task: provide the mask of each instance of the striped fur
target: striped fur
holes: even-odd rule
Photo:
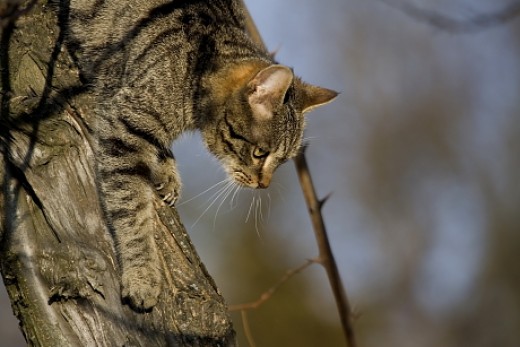
[[[154,238],[156,218],[153,202],[158,197],[173,205],[180,194],[180,182],[170,148],[172,141],[185,131],[200,130],[208,149],[221,160],[229,174],[240,184],[253,188],[267,187],[274,171],[279,164],[296,155],[302,139],[305,111],[329,101],[336,96],[335,92],[303,83],[286,67],[277,64],[267,52],[253,43],[244,30],[244,17],[237,0],[145,0],[114,1],[104,0],[60,0],[60,12],[68,15],[67,45],[76,58],[83,78],[92,86],[97,98],[94,124],[98,178],[101,196],[108,223],[115,239],[122,273],[122,296],[135,310],[149,310],[156,304],[161,290],[162,278]]]

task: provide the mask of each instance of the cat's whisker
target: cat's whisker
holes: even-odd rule
[[[255,196],[253,193],[251,202],[246,218],[245,222],[246,224],[249,220],[251,213],[253,205],[255,201]]]
[[[235,188],[235,183],[232,181],[229,182],[231,183],[227,185],[225,191],[226,189],[226,192],[223,197],[222,200],[218,206],[214,216],[213,227],[215,230],[217,216],[219,211],[221,207],[225,201],[233,191]]]
[[[305,137],[302,139],[302,143],[304,144],[308,144],[308,143],[313,141],[318,138],[314,136],[308,136],[310,137]]]
[[[267,217],[268,221],[270,219],[271,209],[272,200],[271,199],[270,193],[267,193],[268,201],[268,210]]]
[[[213,204],[214,202],[214,200],[218,199],[219,195],[220,197],[221,195],[231,183],[231,180],[229,179],[224,179],[225,185],[221,187],[220,186],[216,192],[215,192],[202,204],[199,206],[201,207],[210,201],[212,201]]]
[[[219,188],[206,202],[208,204],[204,210],[194,223],[193,222],[192,227],[196,225],[200,220],[209,210],[219,199],[222,195],[226,193],[227,189],[230,185],[231,184],[228,180],[224,186]]]
[[[241,192],[241,186],[237,184],[234,192],[231,198],[230,204],[230,208],[233,209],[236,207],[236,203],[234,206],[233,203],[238,193]]]
[[[256,201],[255,208],[255,229],[258,236],[260,237],[260,234],[258,225],[259,207],[261,203],[261,197],[258,197],[260,198]]]
[[[266,218],[264,218],[265,207],[266,205],[265,201],[266,201],[264,197],[264,205],[261,210],[261,218],[263,223],[266,223],[264,222],[268,219]]]
[[[207,212],[216,202],[222,195],[226,193],[229,186],[233,184],[233,182],[228,180],[225,186],[218,190],[210,199],[212,198],[213,199],[202,213],[197,219],[191,226],[193,228]]]
[[[282,202],[286,203],[287,202],[285,198],[286,194],[285,193],[287,190],[281,183],[277,182],[272,182],[275,183],[271,186],[277,189],[276,190],[278,194],[282,201]]]
[[[228,178],[226,178],[214,184],[202,192],[194,196],[187,200],[180,202],[182,203],[177,204],[177,207],[179,207],[194,200],[195,199],[205,194],[216,187],[228,181]]]
[[[260,196],[259,203],[260,201],[259,206],[259,210],[260,222],[263,223],[264,219],[262,205],[262,200]]]

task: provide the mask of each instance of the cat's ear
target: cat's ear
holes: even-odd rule
[[[280,65],[272,65],[258,72],[250,81],[248,85],[250,92],[248,100],[253,112],[254,117],[258,120],[269,120],[273,114],[273,110],[282,104],[288,89],[291,85],[294,77],[292,70],[287,67]]]
[[[311,111],[318,107],[326,104],[332,101],[338,94],[338,92],[329,89],[311,85],[307,84],[304,84],[304,89],[303,104],[302,113],[306,113]]]

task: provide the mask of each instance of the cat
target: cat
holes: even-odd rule
[[[335,99],[337,92],[305,83],[288,67],[277,63],[269,52],[254,43],[245,31],[245,17],[239,0],[128,0],[60,0],[60,12],[66,14],[68,31],[66,42],[80,68],[81,77],[95,92],[96,102],[94,130],[97,174],[101,200],[109,228],[114,238],[121,271],[121,299],[137,311],[150,311],[157,303],[163,281],[154,238],[156,218],[154,199],[162,199],[166,204],[174,205],[181,192],[180,180],[170,148],[172,142],[184,132],[199,130],[207,149],[219,159],[227,172],[239,185],[255,189],[268,187],[275,168],[297,154],[301,145],[306,112]]]

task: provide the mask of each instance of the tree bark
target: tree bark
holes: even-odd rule
[[[113,241],[105,225],[97,194],[89,126],[92,122],[92,91],[82,84],[74,64],[62,43],[63,37],[59,15],[49,9],[46,1],[38,2],[24,13],[30,4],[23,5],[15,1],[0,0],[0,76],[1,80],[0,129],[0,263],[2,275],[16,315],[28,344],[32,346],[235,346],[235,334],[223,298],[199,258],[175,210],[166,206],[157,198],[156,205],[158,221],[155,235],[166,284],[157,306],[150,313],[137,313],[120,302],[120,274],[114,251]]]

